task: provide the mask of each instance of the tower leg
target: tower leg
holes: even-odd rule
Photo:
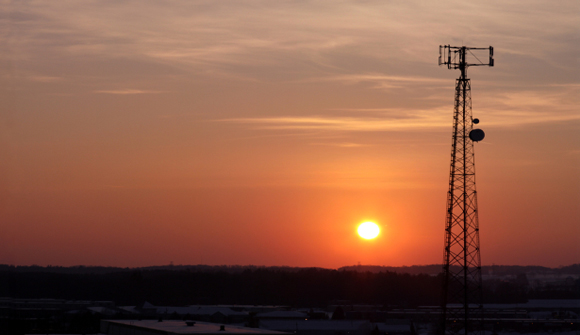
[[[474,146],[468,135],[472,128],[471,93],[470,79],[465,78],[464,68],[462,74],[456,82],[450,174],[445,230],[444,269],[443,267],[444,282],[442,302],[442,314],[440,328],[441,334],[477,334],[483,332],[483,316],[481,266],[479,242],[479,230],[476,187],[475,180]]]

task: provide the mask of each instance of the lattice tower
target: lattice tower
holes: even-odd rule
[[[480,120],[472,118],[471,83],[466,74],[468,66],[493,66],[493,48],[478,48],[441,46],[439,64],[447,65],[451,69],[461,69],[461,76],[456,80],[450,174],[445,229],[445,242],[443,266],[444,283],[441,306],[442,312],[440,327],[440,334],[481,334],[483,330],[482,286],[477,196],[475,174],[474,142],[484,139],[483,130],[473,128],[473,124],[477,124]],[[466,57],[468,52],[477,59],[471,50],[489,50],[489,63],[468,63]]]

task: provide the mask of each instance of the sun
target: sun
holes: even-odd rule
[[[360,224],[357,229],[359,236],[365,239],[372,239],[376,238],[379,234],[380,233],[380,229],[378,225],[377,224],[373,222],[368,221]]]

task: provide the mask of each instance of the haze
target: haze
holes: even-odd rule
[[[145,266],[163,264],[239,264],[337,267],[359,263],[394,266],[442,262],[446,191],[448,187],[454,84],[460,72],[437,66],[439,44],[495,48],[495,68],[471,68],[473,111],[487,137],[475,146],[482,263],[557,266],[580,261],[580,69],[580,2],[576,1],[360,1],[61,1],[3,1],[0,7],[0,130],[0,264]],[[363,221],[378,222],[382,234],[373,241],[360,240],[355,229]]]

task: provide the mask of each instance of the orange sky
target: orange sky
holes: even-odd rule
[[[58,1],[9,1],[0,8],[0,128],[0,264],[144,266],[166,264],[238,264],[337,267],[359,263],[392,266],[441,263],[443,255],[443,235],[450,152],[454,82],[459,73],[437,65],[439,44],[495,47],[495,68],[470,68],[474,116],[479,118],[487,138],[476,146],[477,178],[483,264],[564,265],[580,262],[580,93],[579,3],[575,1],[533,1],[523,6],[517,1],[460,2],[312,1],[163,1]],[[375,221],[384,229],[378,239],[366,242],[355,235],[358,222]]]

